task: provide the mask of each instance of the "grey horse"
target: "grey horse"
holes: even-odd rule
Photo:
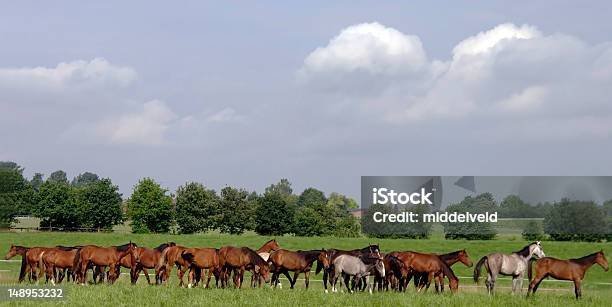
[[[336,284],[340,275],[344,276],[344,282],[350,294],[352,291],[349,285],[349,277],[353,276],[355,280],[359,280],[364,277],[365,277],[367,287],[370,293],[372,293],[372,284],[370,283],[369,276],[375,269],[383,279],[385,275],[385,267],[382,259],[378,257],[371,257],[363,256],[362,258],[350,255],[340,255],[333,262],[335,272],[332,282],[332,292],[337,292]]]
[[[475,267],[474,274],[474,281],[477,283],[480,275],[481,268],[484,264],[488,272],[486,283],[486,286],[489,294],[492,294],[498,274],[509,276],[512,276],[512,290],[514,294],[517,289],[521,291],[525,274],[528,268],[528,263],[531,258],[535,256],[539,258],[545,257],[545,255],[540,241],[536,241],[526,246],[522,249],[509,255],[500,253],[493,253],[481,258]]]

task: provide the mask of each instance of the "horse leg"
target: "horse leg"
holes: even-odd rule
[[[244,266],[241,266],[240,269],[239,274],[239,278],[238,281],[239,279],[238,287],[236,288],[241,288],[243,278],[245,269]]]
[[[299,275],[299,271],[295,271],[294,274],[293,280],[292,280],[290,285],[290,289],[294,289],[295,283],[297,282],[297,278]]]
[[[579,279],[574,279],[575,293],[576,299],[582,298],[581,297],[581,280]]]
[[[305,279],[305,286],[307,290],[309,286],[309,275],[310,271],[308,269],[305,273],[304,271]]]
[[[210,268],[208,271],[207,277],[207,281],[205,287],[205,288],[209,288],[210,283],[213,273],[214,268]]]
[[[343,274],[345,275],[343,277],[345,286],[350,294],[351,293],[354,291],[352,291],[352,287],[350,285],[350,276],[348,274]]]
[[[179,287],[183,287],[184,285],[183,277],[186,271],[187,271],[187,267],[185,266],[180,266],[177,271],[177,273],[179,280]]]
[[[293,282],[288,271],[285,269],[284,268],[281,272],[283,273],[283,276],[284,274],[290,283],[291,284],[293,284]],[[282,290],[282,286],[281,284],[281,288]],[[280,281],[279,282],[280,284]]]
[[[139,269],[135,275],[136,282],[139,277],[140,271],[143,271],[146,279],[149,284],[151,284],[150,277],[149,277],[147,269],[141,265],[140,264]]]
[[[428,290],[431,284],[431,282],[434,277],[434,272],[429,272],[427,276],[427,282],[425,290],[425,292]]]
[[[440,292],[444,292],[444,274],[440,273],[441,274],[437,277],[439,278]]]

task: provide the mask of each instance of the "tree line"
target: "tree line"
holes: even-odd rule
[[[350,237],[362,235],[359,220],[350,214],[348,210],[359,207],[356,201],[339,193],[331,193],[327,196],[321,191],[314,188],[308,188],[298,195],[294,193],[290,182],[286,178],[267,187],[262,194],[232,187],[224,187],[218,192],[196,182],[187,182],[172,193],[151,178],[143,178],[134,186],[131,196],[124,200],[117,186],[108,178],[100,178],[95,173],[85,172],[70,181],[62,170],[51,173],[45,180],[43,174],[37,173],[29,180],[23,176],[23,168],[13,162],[0,162],[0,226],[6,227],[15,221],[14,217],[21,214],[33,215],[41,219],[40,226],[68,230],[88,229],[93,230],[111,230],[115,226],[129,221],[133,233],[157,233],[174,232],[183,234],[198,233],[215,230],[223,233],[238,234],[251,230],[263,235],[333,236]]]

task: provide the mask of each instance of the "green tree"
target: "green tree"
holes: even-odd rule
[[[280,196],[284,198],[287,203],[293,206],[297,203],[298,196],[293,194],[293,190],[290,183],[287,179],[283,178],[278,183],[270,185],[271,186],[266,187],[264,194],[274,193],[278,193]]]
[[[555,203],[549,213],[544,220],[544,230],[553,240],[564,241],[599,241],[605,238],[607,231],[607,221],[605,213],[602,207],[598,206],[593,201],[573,201],[566,198],[559,202]]]
[[[62,170],[57,170],[51,174],[47,180],[47,181],[51,181],[60,183],[64,183],[67,184],[68,182],[67,176],[65,172]]]
[[[259,200],[259,205],[256,210],[255,219],[256,224],[255,229],[256,232],[261,235],[281,235],[292,232],[293,227],[295,206],[289,203],[286,196],[278,192],[266,192]]]
[[[22,175],[23,169],[14,162],[2,161],[0,164],[0,227],[8,227],[14,220],[14,216],[21,212],[29,212],[31,208],[33,194],[33,190],[27,181]]]
[[[84,227],[94,228],[100,230],[110,230],[115,225],[123,223],[122,202],[121,194],[118,191],[118,186],[112,184],[110,179],[105,178],[100,180],[92,181],[87,184],[83,183],[78,187],[74,188],[74,203],[76,208],[79,212],[81,223]]]
[[[604,211],[608,217],[612,217],[612,199],[610,200],[608,200],[603,203],[603,207]]]
[[[41,173],[35,173],[30,182],[30,184],[34,190],[34,191],[38,192],[40,188],[40,186],[44,183],[43,174]]]
[[[173,208],[172,197],[167,194],[168,190],[163,188],[151,178],[144,178],[135,186],[132,194],[127,203],[129,216],[132,222],[132,232],[137,233],[144,233],[155,232],[160,233],[169,231],[172,224],[173,216]]]
[[[317,222],[318,231],[317,235],[331,235],[336,227],[336,219],[338,216],[337,208],[332,207],[329,203],[323,192],[314,188],[306,188],[298,198],[297,203],[298,210],[295,217],[299,217],[298,213],[305,208],[313,209],[315,214],[317,215]],[[303,233],[303,230],[297,229],[301,225],[295,225],[296,229],[294,231],[296,234]],[[310,214],[309,212],[304,214]]]
[[[509,218],[532,218],[538,215],[534,212],[536,209],[527,203],[526,203],[519,197],[515,195],[510,195],[503,199],[500,205],[499,211],[500,217]]]
[[[219,212],[219,205],[220,201],[215,191],[211,189],[206,189],[202,184],[194,182],[189,182],[184,185],[179,187],[176,194],[176,205],[175,214],[179,233],[184,233],[182,234],[201,232],[215,227],[216,223],[215,221]]]
[[[326,226],[321,216],[315,209],[308,207],[298,207],[295,213],[293,225],[295,235],[300,236],[320,236],[325,234]]]
[[[536,241],[543,240],[545,237],[542,226],[538,221],[532,220],[527,223],[524,228],[522,232],[522,236],[524,240],[531,241]]]
[[[74,177],[71,183],[74,186],[78,187],[91,183],[99,181],[100,179],[98,175],[94,173],[88,172],[84,172],[86,173],[79,174],[78,176]]]
[[[489,240],[495,238],[496,232],[490,223],[472,222],[465,222],[461,223],[457,222],[455,223],[444,223],[443,225],[446,239],[457,239],[480,240]],[[470,196],[465,197],[461,202],[457,204],[449,205],[446,210],[448,212],[455,212],[462,213],[469,212],[473,214],[475,213],[496,212],[498,208],[491,193],[484,193],[474,197]]]
[[[46,180],[41,186],[39,191],[36,195],[35,215],[41,219],[40,223],[41,227],[55,227],[68,229],[81,227],[81,223],[79,211],[75,210],[74,195],[71,194],[74,192],[68,184],[64,182],[50,180]]]
[[[249,193],[247,191],[230,187],[226,187],[221,190],[220,200],[220,212],[219,217],[217,220],[217,228],[223,233],[238,234],[242,234],[248,226],[249,220],[252,213],[251,203],[248,200]]]

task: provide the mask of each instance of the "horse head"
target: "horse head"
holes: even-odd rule
[[[535,255],[536,257],[541,258],[545,257],[545,254],[541,245],[541,241],[536,241],[530,245],[530,258]]]
[[[605,257],[603,250],[600,250],[597,254],[595,260],[595,262],[599,264],[606,272],[609,270],[608,262],[606,258]]]
[[[469,256],[466,250],[464,249],[460,251],[458,255],[459,257],[460,262],[461,262],[468,267],[472,267],[473,265],[472,261]]]
[[[330,265],[330,258],[326,250],[322,248],[320,251],[320,252],[317,257],[317,261],[322,265],[324,269],[328,269]],[[318,265],[317,267],[319,267]]]
[[[385,276],[385,269],[384,262],[382,259],[378,259],[375,264],[375,268],[376,270],[380,275],[383,279]]]
[[[270,281],[270,268],[267,262],[266,261],[265,265],[255,265],[254,268],[255,273],[262,277],[266,283],[269,283]]]
[[[15,245],[11,245],[11,246],[8,252],[5,257],[5,260],[8,260],[15,256],[18,253],[17,248]]]
[[[377,257],[382,260],[382,257],[380,253],[380,249],[378,244],[369,244],[369,252]]]

